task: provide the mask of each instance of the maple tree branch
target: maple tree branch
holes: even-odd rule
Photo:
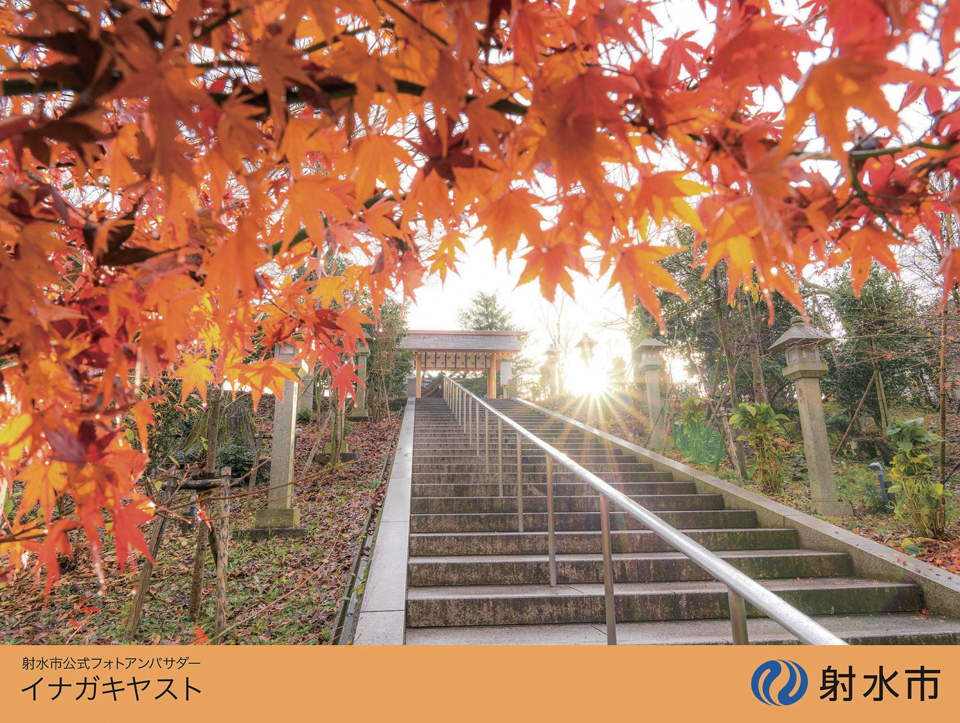
[[[63,88],[60,84],[53,81],[39,79],[33,82],[25,79],[13,79],[0,81],[0,94],[10,97],[17,96],[32,95],[38,93],[61,92],[69,91],[76,92],[70,88]]]
[[[851,174],[851,184],[857,196],[865,206],[886,224],[887,228],[902,240],[909,241],[909,238],[898,228],[891,221],[885,211],[877,206],[870,197],[870,195],[863,186],[860,180],[858,172],[854,164],[854,159],[850,157],[848,166]]]
[[[0,81],[3,96],[15,96],[32,95],[37,93],[68,92],[79,93],[83,89],[70,87],[58,82],[37,78],[36,80],[18,79]],[[330,99],[341,99],[355,96],[358,91],[356,84],[337,78],[328,78],[318,82],[318,89]],[[503,98],[489,105],[492,109],[505,115],[526,116],[527,106],[512,100]],[[426,91],[426,86],[399,78],[395,83],[397,93],[419,97]],[[245,91],[246,85],[239,87],[231,93],[209,93],[210,97],[219,105],[225,104],[231,96]],[[251,103],[269,110],[269,100],[266,92],[258,92],[250,99]],[[286,92],[286,103],[306,102],[299,90],[291,89]],[[467,104],[479,100],[479,96],[469,95],[465,98]],[[234,64],[219,67],[251,67],[247,65]],[[378,92],[388,92],[388,90],[378,85]]]
[[[886,156],[920,149],[945,151],[953,149],[956,144],[939,144],[920,141],[904,145],[879,149],[869,150],[853,150],[849,152],[849,158],[857,160]]]
[[[205,37],[214,31],[226,24],[235,17],[241,14],[244,11],[241,9],[237,9],[229,12],[210,25],[203,28],[192,40],[195,41]]]
[[[449,46],[448,41],[426,25],[393,0],[383,0],[387,5],[391,7],[411,22],[418,26],[432,37],[445,46]]]
[[[267,247],[268,253],[273,257],[279,255],[284,249],[288,250],[305,241],[309,240],[309,235],[305,228],[300,228],[293,238],[287,244],[282,239]],[[389,191],[385,190],[366,199],[363,204],[366,209],[370,209],[375,204],[386,196]],[[328,223],[325,216],[321,214],[324,228],[328,228]]]

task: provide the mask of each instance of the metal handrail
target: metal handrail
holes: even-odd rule
[[[843,640],[754,580],[661,519],[537,436],[448,377],[444,377],[444,399],[460,424],[466,424],[469,430],[471,413],[476,406],[475,434],[477,454],[480,449],[480,407],[484,407],[487,427],[491,412],[498,423],[498,432],[504,423],[517,432],[517,480],[519,531],[523,533],[523,499],[521,477],[522,455],[520,439],[524,438],[546,453],[546,466],[548,509],[548,550],[551,586],[556,586],[556,565],[553,499],[553,468],[556,463],[586,483],[600,495],[603,566],[607,636],[608,644],[616,644],[616,624],[611,534],[609,520],[609,503],[613,503],[642,523],[651,531],[727,587],[734,644],[749,644],[745,600],[805,643],[817,645],[847,645]],[[498,433],[500,493],[503,497],[502,473],[503,435]],[[489,471],[490,436],[486,433],[486,467]]]

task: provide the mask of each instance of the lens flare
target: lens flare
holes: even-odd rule
[[[567,375],[565,386],[569,392],[577,396],[587,396],[595,398],[609,393],[611,380],[610,371],[601,367],[597,359],[589,367],[579,358],[572,363]]]

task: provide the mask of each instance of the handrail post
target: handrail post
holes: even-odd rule
[[[476,431],[476,456],[479,457],[480,451],[480,424],[481,408],[479,400],[477,400],[475,405],[476,411],[475,423]]]
[[[553,488],[553,460],[549,453],[546,457],[547,506],[548,537],[549,577],[551,587],[556,587],[557,583],[556,550],[555,543],[554,491]]]
[[[468,441],[468,445],[472,445],[473,436],[472,423],[472,406],[473,402],[472,397],[466,396],[467,407],[466,410],[467,414],[466,415],[467,420],[466,422]]]
[[[498,473],[499,495],[502,499],[504,495],[503,478],[503,435],[502,420],[499,416],[497,419],[498,457]]]
[[[603,572],[607,641],[608,645],[617,645],[616,628],[616,609],[614,591],[614,569],[613,571],[611,536],[609,516],[609,505],[605,496],[601,493],[600,497],[601,533],[601,540],[603,560]]]
[[[489,457],[490,447],[489,420],[489,408],[484,408],[484,446],[485,468],[485,473],[490,474],[490,461]]]
[[[518,530],[521,534],[524,532],[523,509],[522,470],[522,439],[519,430],[517,433],[517,490]]]
[[[728,587],[728,599],[733,637],[733,644],[738,645],[748,645],[749,641],[745,603],[744,598],[732,589]]]

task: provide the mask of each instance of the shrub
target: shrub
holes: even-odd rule
[[[699,466],[709,466],[715,469],[720,465],[725,453],[723,439],[717,431],[703,423],[705,412],[709,406],[708,400],[693,395],[682,402],[680,417],[674,431],[674,445],[693,464]]]
[[[748,462],[751,478],[765,493],[778,493],[782,487],[783,478],[782,469],[784,462],[783,453],[777,444],[777,436],[783,434],[782,421],[788,418],[777,412],[767,403],[741,403],[729,421],[732,426],[744,432],[738,439],[748,441],[754,449],[754,455]]]
[[[941,538],[945,535],[947,522],[946,513],[948,493],[943,486],[932,478],[934,463],[933,458],[926,451],[940,438],[923,428],[923,418],[918,418],[901,422],[892,422],[885,431],[894,448],[890,477],[894,483],[888,491],[896,495],[895,517],[909,524],[915,534],[925,537]]]
[[[312,409],[308,408],[302,408],[297,411],[296,418],[297,423],[303,424],[311,422],[314,418],[314,414]]]
[[[236,444],[230,444],[224,446],[217,451],[216,464],[216,469],[218,473],[224,467],[230,467],[232,477],[236,478],[241,477],[249,473],[253,466],[253,456],[251,450],[244,445]]]

